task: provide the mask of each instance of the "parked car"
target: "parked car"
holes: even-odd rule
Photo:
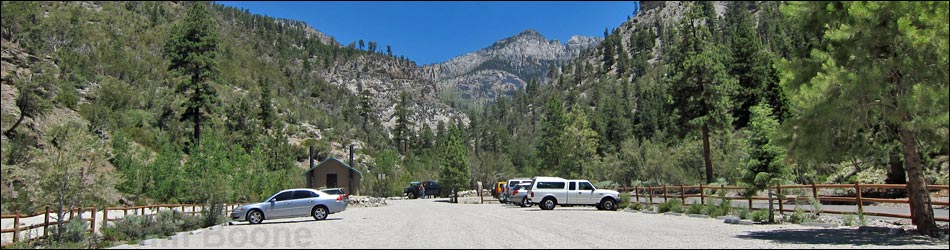
[[[429,181],[417,182],[413,181],[415,182],[410,182],[410,186],[404,189],[404,193],[408,198],[413,199],[418,198],[418,190],[420,184],[425,188],[425,196],[443,197],[442,195],[441,188],[437,181]]]
[[[617,210],[617,204],[620,200],[619,192],[611,190],[598,189],[587,180],[571,180],[555,177],[535,177],[528,195],[527,202],[533,203],[537,203],[542,210],[552,210],[557,205],[573,206],[574,205],[595,206],[600,210]]]
[[[499,198],[500,202],[505,203],[511,202],[512,200],[510,198],[512,192],[512,188],[521,183],[530,183],[532,179],[524,178],[517,178],[519,179],[514,179],[508,180],[504,187],[503,186],[501,194]]]
[[[493,197],[498,198],[500,201],[502,196],[502,195],[506,182],[504,181],[500,181],[496,183],[493,189]]]
[[[342,196],[344,201],[348,204],[350,199],[349,200],[350,195],[346,193],[344,189],[342,188],[328,188],[319,190],[320,191],[329,194],[334,195],[338,195]]]
[[[529,202],[527,198],[531,187],[531,183],[521,183],[514,186],[511,190],[511,195],[509,199],[512,203],[521,207],[530,207],[534,204]]]
[[[347,204],[341,195],[334,195],[311,189],[290,189],[281,191],[264,200],[263,202],[245,205],[237,208],[231,213],[230,218],[237,221],[247,221],[253,224],[259,224],[266,219],[273,219],[312,216],[316,220],[325,220],[329,214],[334,214],[346,210]]]

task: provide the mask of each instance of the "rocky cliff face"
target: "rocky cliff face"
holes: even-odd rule
[[[453,91],[458,90],[462,98],[476,101],[491,100],[501,95],[510,95],[516,90],[524,87],[528,81],[535,80],[542,81],[551,67],[559,65],[579,55],[584,51],[597,45],[603,39],[590,37],[574,36],[567,43],[563,44],[556,40],[548,40],[535,30],[529,29],[514,36],[500,40],[488,47],[452,59],[442,63],[424,66],[424,71],[440,90]]]
[[[410,118],[417,126],[411,129],[415,130],[425,124],[432,128],[436,128],[439,122],[449,123],[454,119],[460,119],[464,124],[468,124],[468,119],[466,115],[446,105],[437,98],[437,91],[435,83],[424,74],[422,69],[413,62],[400,60],[380,54],[369,53],[360,55],[356,59],[340,62],[328,71],[320,73],[329,83],[346,88],[355,95],[360,95],[365,89],[373,99],[375,114],[383,126],[390,131],[395,125],[395,109],[399,94],[405,92],[409,94],[412,101],[411,111],[412,117]]]

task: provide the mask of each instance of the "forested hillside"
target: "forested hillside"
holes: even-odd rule
[[[407,145],[409,130],[433,130],[441,123],[466,122],[467,118],[438,101],[433,84],[421,77],[415,63],[385,52],[371,40],[369,48],[344,45],[298,21],[271,18],[208,2],[3,2],[3,209],[27,211],[49,204],[61,193],[59,187],[43,185],[53,181],[90,188],[77,190],[73,205],[164,202],[199,202],[209,186],[229,186],[216,198],[234,201],[254,201],[279,189],[303,186],[302,169],[306,164],[308,146],[315,146],[321,157],[346,158],[345,146],[357,144],[357,165],[364,171],[375,171],[377,165],[396,165],[393,158],[400,143]],[[211,48],[197,64],[202,81],[193,81],[189,59],[181,50],[187,50],[195,30],[206,36],[192,49]],[[62,169],[52,156],[59,154],[79,170],[72,179],[59,173]],[[204,19],[189,19],[194,5],[205,6]],[[87,141],[62,146],[72,135]],[[436,173],[438,165],[428,164],[429,172]],[[95,144],[94,150],[85,153],[87,144]],[[85,171],[97,172],[97,176],[83,176]]]

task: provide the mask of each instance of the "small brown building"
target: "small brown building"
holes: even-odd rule
[[[347,164],[333,157],[329,157],[312,167],[303,174],[306,178],[308,188],[316,189],[325,188],[343,188],[347,194],[354,195],[360,195],[360,188],[362,176],[361,172],[353,168]]]

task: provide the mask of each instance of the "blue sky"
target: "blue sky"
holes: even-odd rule
[[[614,29],[632,15],[636,5],[635,1],[617,2],[565,2],[561,1],[541,2],[501,2],[497,1],[431,2],[426,1],[412,2],[224,2],[219,3],[248,10],[252,13],[303,21],[320,31],[333,37],[344,45],[362,39],[367,42],[375,41],[383,51],[386,45],[391,45],[394,55],[402,55],[421,64],[438,63],[488,46],[498,40],[515,35],[526,29],[535,29],[548,39],[557,39],[563,44],[573,35],[602,36],[605,28]]]

